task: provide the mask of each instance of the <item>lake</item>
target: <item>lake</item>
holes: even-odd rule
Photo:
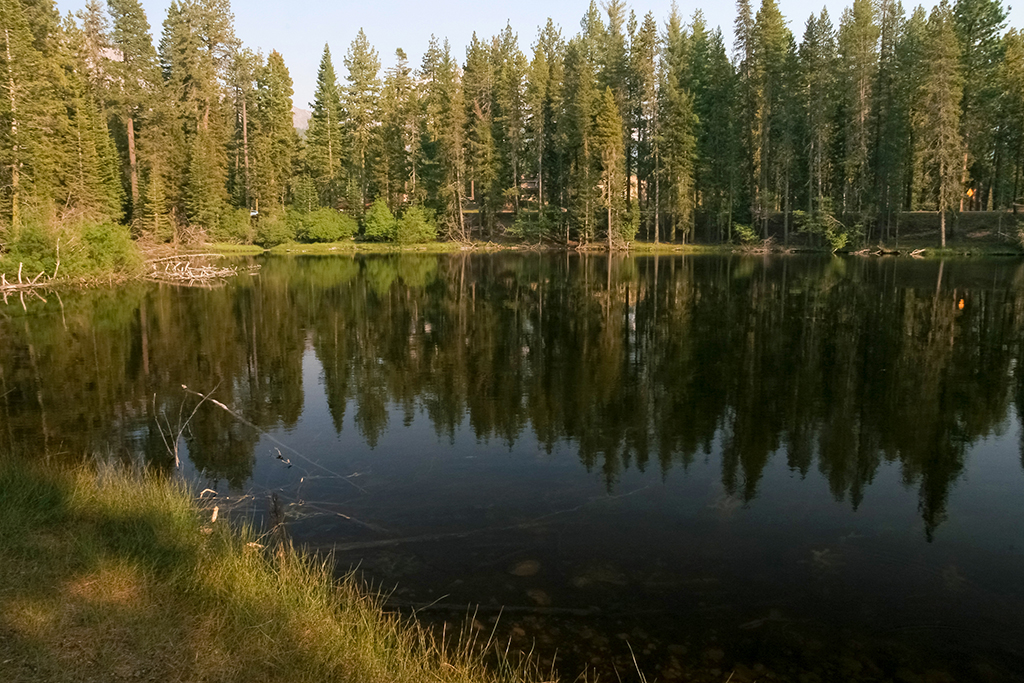
[[[259,257],[260,270],[211,289],[151,284],[56,293],[0,306],[0,448],[31,458],[101,455],[173,469],[176,445],[183,475],[240,515],[263,521],[275,495],[295,542],[334,555],[342,571],[354,566],[398,608],[434,624],[461,624],[536,653],[570,680],[586,667],[611,680],[637,678],[633,656],[649,680],[1019,680],[1024,674],[1024,369],[1024,263],[1017,260],[700,256],[616,256],[555,253]]]

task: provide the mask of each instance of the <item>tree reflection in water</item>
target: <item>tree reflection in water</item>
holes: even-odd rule
[[[916,488],[928,539],[945,518],[947,501],[973,442],[1004,429],[1024,395],[1020,363],[1024,273],[1018,262],[920,262],[897,259],[771,258],[508,254],[484,255],[266,258],[260,275],[211,290],[142,285],[71,293],[28,308],[7,305],[0,320],[0,392],[4,423],[0,447],[27,453],[141,452],[155,464],[169,462],[156,422],[192,412],[180,385],[208,390],[265,430],[294,429],[304,406],[303,354],[315,353],[334,430],[341,432],[348,410],[364,442],[374,447],[400,414],[407,425],[423,410],[439,437],[451,438],[466,425],[477,438],[511,446],[529,433],[550,452],[557,442],[573,443],[585,468],[600,472],[612,491],[625,469],[682,468],[720,448],[724,494],[747,503],[757,496],[768,461],[779,457],[802,476],[816,468],[827,478],[833,497],[858,507],[882,463],[898,463],[905,483]],[[259,433],[219,410],[199,410],[183,434],[190,459],[204,476],[242,488],[251,475]]]

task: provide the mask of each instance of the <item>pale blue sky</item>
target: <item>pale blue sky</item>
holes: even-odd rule
[[[283,55],[294,82],[296,107],[308,109],[313,96],[318,65],[325,42],[330,44],[334,64],[340,78],[344,77],[343,56],[361,26],[379,53],[384,67],[392,64],[395,48],[404,48],[413,66],[418,66],[431,34],[448,38],[459,61],[464,61],[465,47],[475,30],[480,37],[489,37],[502,30],[510,18],[523,50],[528,53],[539,29],[550,16],[567,37],[576,33],[590,0],[557,1],[527,0],[501,4],[477,0],[449,0],[435,3],[410,0],[365,0],[361,2],[332,2],[328,0],[302,0],[289,3],[271,0],[233,0],[236,33],[246,46],[267,53],[275,48]],[[799,42],[807,16],[826,6],[836,25],[847,2],[840,0],[779,0],[779,5]],[[699,6],[703,11],[710,27],[721,26],[731,51],[731,29],[735,14],[735,0],[713,0],[700,6],[692,2],[679,2],[680,12],[688,19]],[[170,0],[141,0],[157,41]],[[640,18],[650,10],[662,25],[670,12],[671,0],[640,0],[630,5]],[[84,6],[86,0],[57,0],[61,12],[76,11]],[[1011,8],[1008,25],[1021,27],[1024,12]],[[911,0],[904,0],[905,7],[916,6]]]

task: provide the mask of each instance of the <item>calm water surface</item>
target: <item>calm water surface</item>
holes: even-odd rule
[[[698,257],[617,258],[548,255],[267,257],[259,273],[211,290],[152,285],[72,293],[0,307],[0,446],[31,457],[101,453],[172,465],[157,424],[182,425],[198,401],[181,386],[213,395],[259,429],[208,403],[199,407],[179,440],[184,474],[248,514],[262,515],[276,492],[295,540],[336,556],[391,593],[391,604],[435,622],[463,622],[472,604],[477,628],[538,652],[570,677],[587,665],[608,678],[631,676],[633,651],[649,679],[665,680],[1017,680],[1024,676],[1024,465],[1020,411],[1024,403],[1024,265],[1017,261]]]

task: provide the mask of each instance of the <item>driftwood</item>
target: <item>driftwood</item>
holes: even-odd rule
[[[152,281],[167,282],[182,286],[195,287],[213,287],[223,284],[226,279],[239,275],[239,266],[219,266],[194,263],[192,259],[219,256],[215,254],[197,254],[167,257],[153,260],[147,262],[147,271],[145,278]],[[259,269],[259,264],[247,267],[247,272],[253,272]]]

